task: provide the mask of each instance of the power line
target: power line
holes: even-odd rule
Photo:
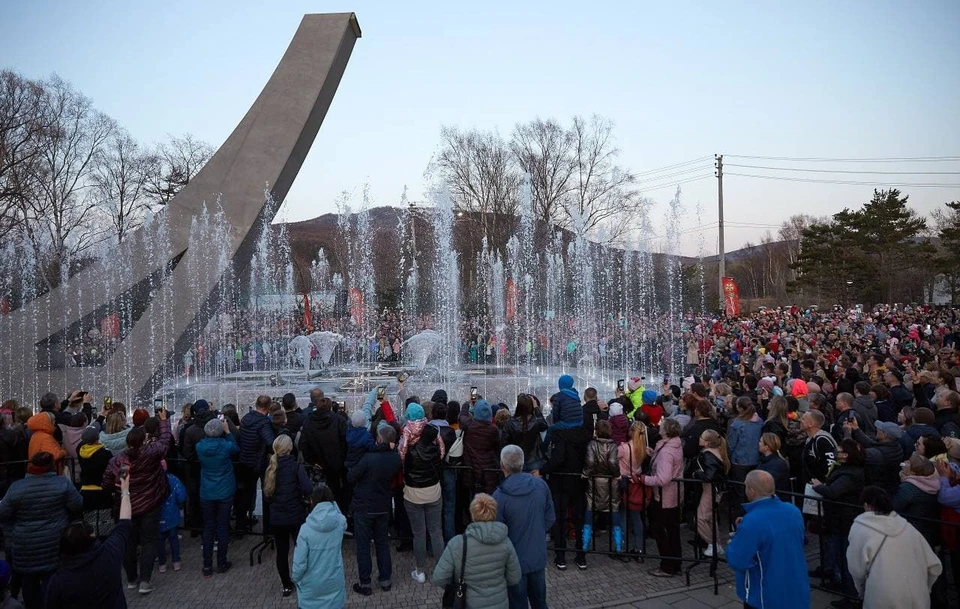
[[[680,170],[669,174],[659,175],[637,180],[637,183],[641,183],[662,181],[669,178],[683,175],[712,169],[712,165],[702,165]]]
[[[683,162],[637,173],[636,176],[641,176],[658,173],[669,170],[703,161],[712,159],[710,155],[693,159]]]
[[[673,187],[707,178],[713,178],[714,174],[704,174],[702,175],[693,177],[678,181],[674,181],[652,186],[646,186],[640,185],[641,189],[646,192],[662,189],[662,188]]]
[[[889,175],[960,175],[960,171],[944,171],[940,172],[934,171],[867,171],[826,169],[794,168],[764,166],[733,164],[727,164],[728,167],[735,167],[755,169],[781,171],[823,173],[850,174]]]
[[[960,183],[929,183],[881,182],[853,181],[812,179],[782,176],[768,176],[751,174],[729,173],[727,175],[752,178],[813,183],[848,185],[875,186],[891,186],[910,187],[933,188],[960,188]]]
[[[947,162],[960,161],[960,156],[911,157],[864,158],[836,158],[814,157],[787,157],[738,155],[730,154],[725,156],[732,158],[763,160],[800,162],[851,162],[865,163],[876,162],[880,163],[891,162]]]

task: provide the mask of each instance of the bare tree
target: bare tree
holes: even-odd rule
[[[124,129],[118,128],[106,141],[101,156],[101,160],[92,178],[98,200],[104,214],[109,218],[116,243],[122,243],[127,234],[139,227],[145,212],[149,211],[150,203],[147,190],[149,178],[156,173],[157,157],[143,150],[136,140]]]
[[[156,204],[163,206],[169,203],[193,178],[213,155],[215,149],[209,144],[188,133],[180,137],[170,136],[169,142],[159,144],[154,154],[157,160],[148,178],[147,192],[153,197]]]
[[[579,116],[574,118],[570,132],[573,173],[569,196],[561,198],[564,215],[564,225],[578,234],[596,236],[598,229],[603,228],[607,239],[616,240],[625,235],[630,228],[632,220],[646,203],[636,188],[634,175],[615,163],[620,152],[613,142],[613,122],[595,115],[588,121]]]
[[[543,120],[539,118],[524,124],[515,126],[510,145],[516,160],[522,171],[530,175],[530,179],[535,219],[548,227],[562,219],[561,201],[573,187],[572,183],[574,168],[571,154],[574,142],[569,131],[565,129],[554,119]]]

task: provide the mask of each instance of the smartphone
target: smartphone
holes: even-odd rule
[[[397,376],[397,380],[400,384],[401,383],[405,382],[409,377],[409,376],[406,372],[402,372]]]
[[[472,402],[475,402],[478,398],[478,388],[474,386],[470,388],[470,398]]]
[[[120,468],[120,479],[122,480],[128,476],[129,474],[129,465],[127,464],[123,464]]]
[[[222,413],[218,413],[217,418],[218,420],[223,421],[225,415]]]
[[[619,379],[617,380],[617,384],[616,386],[618,391],[624,391],[625,387],[625,379]]]
[[[383,400],[385,397],[385,387],[383,386],[379,386],[378,388],[377,386],[376,398],[379,400]]]
[[[346,402],[344,401],[340,401],[336,402],[338,408],[338,412],[345,413],[346,411]]]
[[[670,384],[670,380],[669,375],[664,375],[663,382],[663,384],[668,385]]]
[[[164,409],[164,404],[162,399],[155,399],[154,402],[154,409],[155,413],[158,413]]]
[[[107,395],[104,399],[104,410],[109,410],[112,406],[112,397],[108,396]]]

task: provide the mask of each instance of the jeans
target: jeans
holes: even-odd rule
[[[41,573],[22,573],[22,598],[25,609],[43,609],[46,605],[46,594],[49,583],[54,573],[54,571]]]
[[[427,542],[426,535],[429,530],[433,554],[437,559],[443,554],[444,546],[441,524],[442,500],[427,504],[414,504],[404,499],[404,504],[409,517],[413,536],[414,554],[417,569],[422,572],[426,565],[426,550]]]
[[[835,582],[841,583],[843,593],[852,597],[857,597],[856,588],[847,566],[846,551],[849,544],[847,535],[836,533],[828,533],[825,538],[824,562],[823,571]]]
[[[128,582],[135,582],[139,581],[150,582],[154,564],[157,554],[157,548],[159,536],[160,506],[142,515],[132,517],[132,526],[131,539],[127,546],[124,561],[124,566]],[[140,549],[138,560],[138,545]]]
[[[519,583],[508,587],[509,609],[526,609],[530,607],[534,609],[547,609],[545,568],[527,573],[523,573]]]
[[[371,587],[372,563],[370,551],[370,543],[372,538],[375,546],[378,572],[378,586],[383,587],[390,586],[392,577],[392,565],[388,534],[389,522],[389,513],[372,514],[364,512],[355,512],[354,521],[354,531],[357,550],[357,558],[359,583],[361,587]]]
[[[442,488],[442,494],[443,510],[442,508],[443,534],[444,542],[448,543],[451,538],[455,536],[455,519],[456,505],[457,483],[457,471],[448,468],[443,470],[441,482]]]
[[[218,567],[225,567],[227,560],[229,518],[233,501],[232,497],[226,500],[206,501],[201,501],[204,522],[203,531],[203,547],[202,551],[203,559],[203,569],[212,569],[214,534],[218,545],[217,559]]]
[[[628,525],[628,529],[633,538],[633,551],[641,552],[645,552],[645,530],[641,511],[637,510],[628,510],[622,502],[620,513],[620,520]],[[627,542],[625,540],[625,547]]]
[[[295,544],[301,525],[285,526],[274,525],[271,530],[275,540],[276,554],[276,562],[277,570],[284,588],[293,588],[293,583],[290,576],[290,565],[289,560],[290,542],[292,538]]]
[[[166,549],[167,541],[169,540],[171,558],[172,562],[181,562],[179,535],[179,528],[175,527],[169,530],[160,532],[159,537],[159,542],[157,548],[157,557],[159,565],[165,565],[167,561],[166,558]]]

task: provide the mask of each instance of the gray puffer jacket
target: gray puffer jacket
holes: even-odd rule
[[[466,576],[466,608],[471,609],[509,609],[507,586],[517,584],[521,578],[521,568],[514,548],[508,537],[508,527],[502,522],[475,522],[467,526],[465,533],[452,538],[437,563],[433,576],[433,584],[442,587],[458,581],[462,557],[464,535],[467,539]]]

